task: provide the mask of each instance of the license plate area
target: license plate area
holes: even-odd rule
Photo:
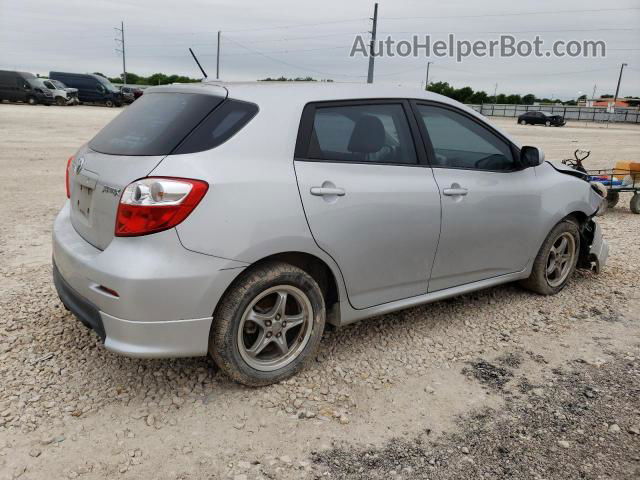
[[[92,201],[95,188],[97,184],[98,175],[87,170],[83,170],[82,172],[77,174],[75,179],[76,183],[74,195],[74,203],[75,208],[84,218],[88,220],[91,214]]]
[[[93,189],[80,184],[78,187],[78,193],[76,197],[76,203],[77,211],[83,215],[87,219],[89,218],[93,193]]]

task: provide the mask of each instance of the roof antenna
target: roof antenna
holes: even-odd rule
[[[206,73],[202,67],[195,54],[191,48],[189,46],[189,50],[194,59],[198,66],[204,76],[205,79],[209,77],[207,75]]]

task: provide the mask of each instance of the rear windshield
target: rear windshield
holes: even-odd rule
[[[167,155],[217,106],[223,101],[222,97],[208,95],[184,93],[151,93],[141,97],[128,107],[105,127],[90,141],[89,146],[92,150],[106,154],[136,156],[146,156]]]

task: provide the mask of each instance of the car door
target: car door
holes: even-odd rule
[[[414,141],[417,125],[406,100],[372,100],[308,104],[304,111],[296,148],[295,167],[301,199],[311,232],[317,244],[336,261],[342,273],[351,305],[359,309],[427,293],[429,277],[437,246],[440,229],[440,197],[431,169],[427,165],[423,146],[417,149]]]
[[[520,168],[517,149],[505,138],[475,116],[458,109],[440,104],[415,102],[414,107],[426,143],[435,178],[441,192],[442,206],[442,224],[439,245],[430,280],[429,291],[436,291],[523,270],[536,252],[535,239],[539,237],[538,227],[541,205],[541,189],[537,186],[534,168]]]

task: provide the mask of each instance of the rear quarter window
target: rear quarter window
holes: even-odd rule
[[[212,149],[220,145],[225,142],[241,130],[258,112],[258,106],[252,103],[232,99],[228,99],[207,116],[207,118],[199,125],[194,130],[185,140],[173,153],[176,154],[182,154],[193,153]]]

